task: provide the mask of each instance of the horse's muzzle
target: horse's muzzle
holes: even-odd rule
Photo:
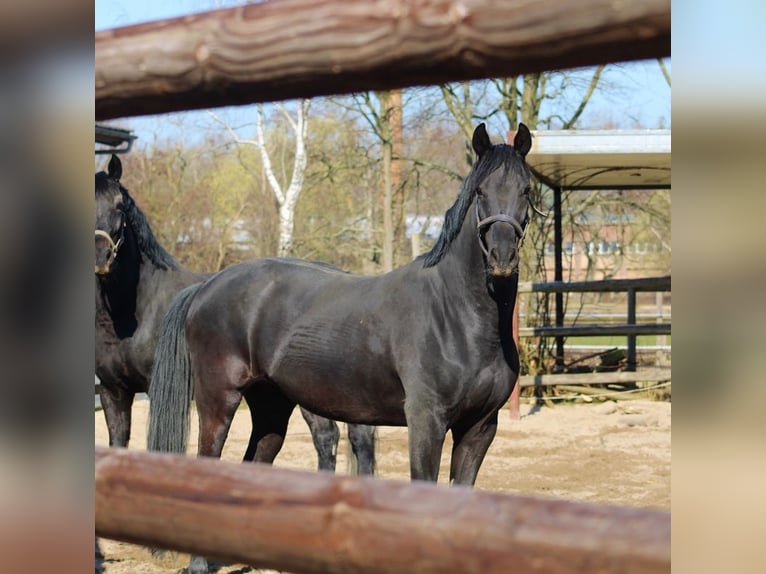
[[[515,234],[515,229],[511,226],[500,223],[493,226],[487,231],[487,244],[485,254],[486,265],[489,272],[492,276],[501,277],[508,277],[518,272],[518,268],[520,260],[518,238]]]
[[[506,278],[510,277],[518,272],[518,266],[514,267],[510,266],[494,266],[490,265],[489,270],[489,274],[493,277],[502,278]]]

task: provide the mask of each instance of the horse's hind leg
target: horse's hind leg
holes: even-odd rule
[[[116,385],[106,384],[102,381],[99,387],[99,395],[108,430],[110,447],[127,447],[130,438],[131,422],[131,411],[134,398],[133,392]]]
[[[227,435],[238,406],[242,398],[242,393],[234,387],[229,379],[215,377],[216,371],[211,369],[196,377],[195,398],[199,421],[198,456],[220,458]],[[212,571],[207,558],[200,556],[192,556],[185,574],[207,574]],[[204,380],[204,384],[199,383]]]
[[[236,368],[230,365],[224,368],[225,360],[215,359],[216,355],[207,347],[204,353],[191,353],[195,384],[194,395],[199,421],[198,456],[220,458],[225,440],[237,409],[242,399],[241,382],[246,376],[246,366]]]
[[[375,435],[376,427],[374,426],[359,424],[348,424],[348,436],[356,462],[356,474],[363,475],[373,475],[375,472]]]
[[[498,413],[496,411],[480,421],[464,428],[459,425],[452,429],[453,441],[450,475],[450,481],[454,484],[474,486],[479,470],[490,445],[495,436],[498,423]]]
[[[295,404],[274,388],[265,384],[255,384],[245,391],[244,396],[250,410],[252,426],[250,440],[243,461],[251,461],[267,463],[272,463],[283,446],[291,413],[294,409]]]
[[[332,472],[336,471],[337,450],[340,434],[337,423],[335,421],[322,417],[311,412],[300,406],[301,414],[309,427],[314,445],[318,456],[318,469]]]
[[[225,441],[238,405],[241,401],[242,395],[239,391],[231,390],[219,394],[213,402],[210,397],[206,397],[203,401],[198,395],[196,399],[199,422],[198,456],[220,458]]]

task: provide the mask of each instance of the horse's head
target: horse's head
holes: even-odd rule
[[[95,273],[101,275],[108,274],[120,248],[124,242],[126,223],[124,196],[121,190],[120,181],[122,170],[121,162],[116,155],[112,155],[108,168],[108,173],[100,172],[95,175],[95,194],[96,208],[95,231]]]
[[[507,145],[492,145],[486,131],[484,124],[480,124],[473,133],[472,144],[478,157],[475,170],[488,169],[486,175],[478,180],[475,190],[475,207],[478,241],[490,275],[494,277],[507,277],[518,271],[519,251],[529,219],[528,215],[530,184],[530,173],[524,159],[531,147],[531,135],[524,123],[519,125],[512,147]]]

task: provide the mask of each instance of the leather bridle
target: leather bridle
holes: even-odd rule
[[[497,222],[502,222],[510,224],[516,232],[518,237],[516,244],[518,249],[521,247],[528,225],[522,226],[515,217],[505,214],[494,214],[481,219],[479,213],[478,201],[475,201],[475,207],[477,223],[477,233],[480,247],[485,257],[489,256],[488,250],[484,242],[484,237],[488,228],[493,224]]]
[[[95,238],[101,237],[106,239],[109,244],[110,252],[105,265],[106,270],[108,271],[116,257],[119,249],[124,242],[124,236],[125,222],[121,226],[121,231],[120,236],[116,242],[112,238],[108,232],[100,229],[95,229]],[[96,274],[100,269],[96,266]]]

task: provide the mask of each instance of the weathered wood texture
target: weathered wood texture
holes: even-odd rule
[[[432,573],[650,573],[670,571],[670,513],[665,512],[520,497],[461,488],[279,469],[258,464],[242,464],[120,449],[96,448],[95,483],[96,532],[98,536],[199,554],[219,559],[295,572]]]
[[[97,120],[276,100],[441,83],[665,56],[671,55],[671,0],[647,0],[640,2],[615,2],[611,0],[546,1],[528,2],[520,0],[374,0],[356,3],[343,0],[278,0],[98,32],[95,37],[95,115]]]

